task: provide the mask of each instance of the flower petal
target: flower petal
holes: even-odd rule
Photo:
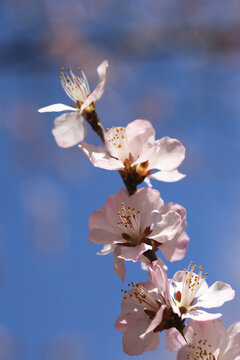
[[[144,243],[140,244],[140,245],[132,247],[127,247],[121,246],[120,248],[120,252],[118,256],[118,257],[127,261],[131,261],[135,262],[138,261],[139,257],[145,252],[152,249],[152,246]]]
[[[230,327],[227,332],[228,332],[228,336],[226,340],[220,350],[222,357],[220,357],[224,360],[239,360],[240,356],[240,322],[237,322],[230,326]]]
[[[121,235],[115,232],[110,232],[104,229],[96,229],[92,230],[88,238],[88,241],[92,243],[103,244],[111,244],[122,241]]]
[[[126,132],[128,139],[129,143],[135,141],[136,136],[140,138],[137,140],[141,140],[141,143],[143,146],[147,144],[152,146],[155,141],[155,131],[152,125],[148,120],[138,119],[137,119],[128,124],[126,128]]]
[[[227,332],[223,325],[221,321],[217,320],[203,321],[198,321],[190,320],[188,324],[184,330],[184,336],[188,344],[183,347],[178,353],[177,360],[185,360],[189,357],[194,359],[197,355],[196,352],[199,348],[199,343],[200,345],[204,338],[210,346],[211,344],[211,351],[213,354],[217,350],[218,354],[218,349],[222,338],[226,337]],[[226,359],[221,356],[221,360],[228,360]],[[231,358],[231,360],[235,360],[235,358]]]
[[[64,114],[56,118],[54,122],[54,127],[52,131],[54,136],[55,140],[60,147],[66,148],[71,147],[81,142],[85,137],[87,132],[87,128],[84,120],[78,111],[74,113],[70,113]]]
[[[214,314],[206,312],[202,310],[192,310],[191,312],[187,312],[184,316],[183,314],[183,318],[190,318],[194,320],[200,321],[213,320],[218,318],[222,316],[222,314],[220,313],[216,313]]]
[[[186,175],[181,173],[177,170],[172,170],[174,171],[159,171],[154,173],[148,176],[150,177],[150,178],[161,181],[168,182],[175,182],[180,180],[187,176]]]
[[[155,218],[155,211],[158,211],[164,204],[163,200],[161,198],[160,194],[157,190],[150,188],[146,188],[146,187],[138,190],[130,197],[131,201],[132,207],[136,208],[135,209],[140,211],[140,217],[141,229],[144,230],[148,227],[151,226]]]
[[[51,105],[38,109],[38,112],[42,113],[47,112],[54,112],[71,111],[78,111],[74,107],[65,105],[60,103],[55,104]]]
[[[232,300],[235,296],[235,292],[231,287],[231,286],[220,281],[219,281],[217,282],[216,282],[203,293],[198,299],[196,306],[201,307],[208,308],[219,307],[223,305],[226,301],[228,301]]]
[[[176,235],[173,240],[167,241],[160,246],[160,249],[166,259],[172,262],[173,261],[181,260],[184,257],[187,250],[188,243],[190,239],[186,233],[187,232],[183,232],[179,235]]]
[[[88,96],[82,105],[80,111],[82,113],[86,107],[90,105],[91,103],[96,101],[100,99],[104,91],[104,89],[106,85],[108,73],[108,62],[109,61],[105,60],[98,66],[97,70],[99,78],[99,81],[97,86],[93,92],[89,95]]]
[[[165,310],[166,306],[167,305],[161,305],[160,309],[157,312],[154,318],[151,322],[147,329],[145,331],[140,337],[142,339],[144,339],[146,335],[153,331],[157,326],[161,324],[164,310]]]
[[[149,168],[154,168],[168,172],[177,169],[177,167],[181,164],[185,157],[185,149],[181,142],[176,139],[171,138],[167,137],[165,137],[158,140],[157,140],[155,144],[158,145],[158,149],[155,153],[153,157],[150,159]]]
[[[131,355],[139,355],[147,351],[155,350],[159,344],[160,340],[158,333],[151,332],[149,333],[142,340],[140,337],[141,334],[144,333],[148,325],[148,321],[142,321],[142,322],[137,325],[137,326],[132,328],[124,334],[122,342],[123,346],[123,350],[126,354]]]
[[[173,211],[169,211],[165,214],[159,214],[157,218],[156,219],[156,224],[152,234],[148,237],[160,243],[164,243],[169,240],[173,239],[177,233],[182,222],[181,217],[177,212]]]
[[[110,156],[102,146],[96,147],[92,145],[85,142],[83,142],[83,143],[79,145],[79,147],[85,154],[87,156],[94,166],[108,170],[119,170],[124,168],[124,166],[122,162],[121,161],[111,157]]]
[[[175,328],[171,328],[166,331],[166,348],[171,351],[175,351],[179,350],[182,346],[186,345],[186,342],[180,332]]]
[[[164,265],[160,258],[159,260],[153,261],[148,267],[149,272],[148,276],[150,281],[154,284],[155,284],[158,289],[159,293],[162,293],[162,288],[164,292],[167,290],[168,284],[168,280],[166,272],[164,268]]]
[[[107,244],[101,249],[103,250],[101,250],[96,254],[101,255],[106,255],[114,251],[115,245],[111,244]]]
[[[126,274],[126,270],[125,266],[124,261],[123,259],[119,258],[119,251],[118,247],[116,247],[114,253],[114,263],[113,267],[114,271],[121,279],[124,282]]]

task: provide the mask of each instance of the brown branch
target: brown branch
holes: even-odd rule
[[[83,115],[88,122],[92,128],[97,134],[101,139],[103,143],[105,143],[105,139],[104,136],[105,132],[104,129],[94,108],[90,111],[84,110]]]

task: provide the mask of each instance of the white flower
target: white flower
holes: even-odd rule
[[[185,157],[185,149],[181,142],[176,139],[165,137],[155,141],[155,131],[150,122],[146,120],[138,119],[128,124],[126,128],[122,127],[114,127],[105,134],[105,146],[96,147],[84,142],[79,146],[89,158],[94,166],[110,170],[119,170],[124,178],[130,174],[132,178],[136,178],[136,183],[138,184],[148,177],[158,180],[169,182],[173,182],[181,179],[186,176],[177,170]],[[157,172],[152,173],[153,169],[157,169]]]
[[[227,331],[220,320],[212,320],[200,322],[191,320],[184,331],[184,335],[187,343],[178,353],[177,360],[193,360],[197,359],[206,360],[240,360],[240,322],[237,322],[229,327]]]
[[[103,94],[107,79],[108,69],[108,61],[104,60],[98,67],[97,70],[99,77],[99,81],[97,86],[91,94],[88,81],[84,72],[79,68],[79,75],[75,75],[69,67],[69,74],[62,69],[60,76],[61,83],[66,93],[75,104],[70,106],[59,103],[47,106],[39,109],[39,113],[48,112],[53,112],[72,111],[56,118],[54,122],[54,127],[52,131],[56,141],[59,146],[65,148],[73,146],[81,142],[87,134],[87,128],[83,118],[81,115],[87,110],[94,111],[94,104]]]
[[[209,287],[208,286],[205,280],[207,273],[203,277],[203,270],[201,266],[199,268],[199,274],[194,273],[196,265],[189,265],[188,269],[184,269],[184,271],[179,271],[175,273],[171,287],[170,292],[175,294],[174,305],[174,311],[178,312],[179,311],[183,319],[188,318],[193,318],[191,319],[202,321],[216,319],[222,315],[219,313],[214,314],[203,311],[199,308],[206,308],[208,309],[222,306],[225,302],[233,299],[235,295],[235,291],[231,287],[231,286],[220,281],[218,281]]]

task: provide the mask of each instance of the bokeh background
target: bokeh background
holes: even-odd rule
[[[62,149],[55,144],[51,131],[55,113],[39,114],[37,108],[58,102],[70,104],[58,80],[60,66],[82,67],[88,76],[91,88],[95,87],[97,80],[96,68],[105,57],[109,60],[109,79],[103,97],[95,106],[105,127],[123,125],[137,118],[149,119],[156,129],[158,139],[166,135],[180,139],[186,147],[186,158],[180,170],[188,175],[185,180],[171,184],[154,182],[154,187],[159,190],[165,201],[174,201],[186,207],[188,216],[188,233],[191,239],[185,260],[175,263],[168,263],[170,276],[177,270],[187,266],[191,259],[209,273],[208,283],[220,280],[230,283],[236,291],[236,299],[223,307],[223,322],[227,326],[240,319],[239,293],[240,223],[240,151],[239,147],[240,119],[240,2],[233,0],[135,0],[130,1],[104,0],[1,0],[0,5],[0,184],[0,360],[117,360],[129,358],[122,351],[121,342],[122,334],[114,329],[114,320],[120,314],[121,288],[125,287],[112,270],[112,255],[101,257],[95,254],[101,248],[88,242],[88,218],[93,211],[103,205],[107,196],[118,191],[122,185],[119,174],[94,168],[78,148]],[[165,352],[164,334],[158,350],[138,357],[145,360],[175,359],[177,354]],[[127,281],[146,281],[146,275],[137,264],[127,264]],[[86,141],[98,145],[100,140],[89,130]]]

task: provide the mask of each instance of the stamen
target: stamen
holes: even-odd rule
[[[128,141],[126,136],[126,132],[125,128],[121,127],[116,127],[112,126],[111,130],[107,129],[108,130],[106,134],[106,141],[108,148],[109,153],[114,157],[120,160],[124,163],[125,160],[129,158],[129,154]]]
[[[86,76],[83,71],[80,71],[80,76],[76,76],[72,71],[71,67],[68,68],[69,76],[67,72],[63,73],[64,69],[65,68],[61,67],[60,77],[61,83],[67,95],[75,102],[79,102],[83,103],[86,99],[87,97],[90,93],[89,85]]]
[[[205,273],[205,276],[202,275],[203,271],[203,270],[202,266],[199,266],[199,272],[200,273],[196,274],[192,271],[194,271],[196,267],[196,265],[191,265],[194,263],[191,261],[187,269],[184,269],[184,272],[182,282],[182,292],[178,291],[175,296],[176,300],[180,303],[178,303],[179,308],[185,308],[187,312],[188,311],[192,311],[191,310],[193,306],[195,297],[198,291],[202,285],[208,273]],[[181,299],[179,296],[179,292],[181,295]]]
[[[195,338],[193,341],[194,344],[189,344],[188,347],[190,351],[187,355],[187,359],[195,360],[199,359],[204,360],[214,360],[218,359],[219,353],[219,349],[216,353],[216,349],[215,352],[214,350],[215,354],[213,354],[212,349],[212,345],[209,343],[208,343],[207,339],[201,339],[203,338],[197,339]],[[197,333],[192,334],[196,337],[197,337]]]
[[[123,203],[122,201],[120,210],[117,213],[119,220],[117,224],[122,228],[123,232],[122,236],[124,240],[132,242],[136,245],[137,244],[138,244],[142,237],[141,227],[140,220],[140,211],[130,206],[126,207],[124,201]]]
[[[160,303],[156,301],[150,293],[145,289],[143,285],[139,284],[134,284],[132,281],[131,285],[129,282],[128,286],[132,286],[132,289],[128,291],[121,289],[122,292],[124,292],[124,299],[130,298],[131,302],[145,308],[146,309],[153,311],[156,313],[159,309],[160,307]]]

